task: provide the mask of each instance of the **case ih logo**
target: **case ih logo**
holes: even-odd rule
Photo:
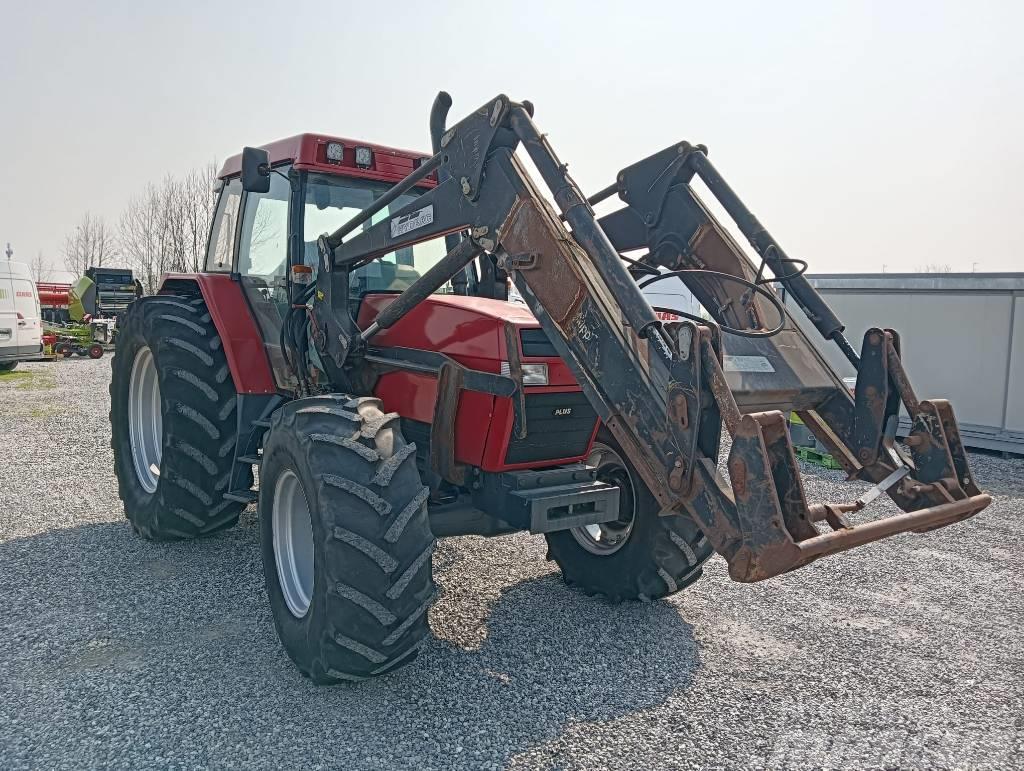
[[[564,417],[571,416],[573,408],[571,407],[560,407],[552,409],[552,415],[555,417]]]

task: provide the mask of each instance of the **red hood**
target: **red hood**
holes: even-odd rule
[[[507,322],[518,328],[540,326],[526,306],[497,300],[467,296],[435,294],[423,301],[390,328],[379,332],[374,338],[374,345],[416,348],[441,352],[451,356],[465,365],[490,371],[497,371],[499,361],[506,360],[504,326]],[[363,297],[358,314],[358,326],[363,329],[367,328],[381,311],[399,295],[391,293],[371,293]]]
[[[527,306],[523,304],[499,300],[467,296],[443,294],[431,296],[428,301],[436,305],[459,308],[471,311],[477,314],[501,321],[507,321],[518,327],[539,327],[540,325]],[[378,312],[387,304],[385,303],[378,308]]]
[[[451,357],[465,366],[490,372],[498,372],[502,361],[507,361],[505,325],[510,324],[517,329],[541,327],[526,305],[497,300],[467,296],[437,294],[432,296],[414,308],[391,328],[378,333],[373,339],[373,345],[388,347],[405,347],[436,351]],[[399,295],[390,293],[365,295],[359,308],[358,324],[361,329],[367,328],[381,311]],[[549,357],[550,382],[552,386],[575,385],[575,381],[565,364],[556,357]]]

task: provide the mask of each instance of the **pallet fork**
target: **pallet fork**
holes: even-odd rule
[[[439,95],[431,123],[439,128],[435,155],[360,214],[319,242],[320,260],[313,303],[314,343],[333,382],[344,382],[346,361],[370,354],[374,334],[392,325],[477,258],[509,276],[668,516],[691,516],[728,563],[734,581],[757,581],[798,568],[818,558],[902,532],[931,530],[975,515],[992,501],[974,482],[949,402],[918,400],[902,365],[899,336],[893,330],[869,329],[859,354],[846,339],[843,326],[802,274],[806,263],[788,257],[713,167],[703,146],[680,142],[621,171],[614,183],[587,200],[533,122],[533,106],[500,95],[441,134],[450,98]],[[446,235],[449,253],[400,295],[364,331],[357,328],[344,306],[349,271],[389,252]],[[794,409],[851,477],[875,484],[853,504],[808,504],[784,416]],[[671,275],[680,277],[714,318],[661,323],[640,287]],[[772,282],[791,296],[823,339],[836,345],[858,372],[853,396],[781,303]],[[709,188],[761,259],[756,266],[703,204],[690,184],[696,176]],[[885,492],[907,513],[853,526],[846,518]],[[440,184],[373,225],[372,217],[435,171]],[[537,188],[514,151],[521,145],[536,166],[558,209]],[[895,443],[895,427],[901,403],[914,424],[904,450]],[[716,470],[724,425],[730,439],[727,482]],[[600,218],[592,207],[615,194],[625,206]],[[637,260],[623,255],[646,249]]]

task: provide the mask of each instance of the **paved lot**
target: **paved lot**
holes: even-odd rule
[[[538,537],[458,538],[442,542],[434,562],[443,596],[430,615],[434,637],[414,664],[389,677],[352,687],[314,688],[295,671],[277,643],[264,594],[254,518],[249,513],[235,530],[198,542],[161,546],[133,536],[116,497],[106,416],[109,358],[23,366],[21,377],[0,377],[0,768],[166,767],[317,768],[427,768],[956,767],[1020,767],[1024,762],[1024,536],[1024,462],[973,455],[975,473],[996,501],[973,521],[924,536],[904,536],[753,587],[729,582],[722,560],[713,558],[702,581],[669,602],[611,606],[563,586]],[[851,499],[854,487],[837,484],[838,474],[808,475],[808,495],[816,499]]]

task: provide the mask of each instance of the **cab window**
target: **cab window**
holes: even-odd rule
[[[242,190],[240,180],[236,178],[223,185],[215,213],[207,250],[205,271],[210,272],[228,272],[232,271],[234,239]]]
[[[246,196],[245,211],[242,223],[236,272],[263,284],[273,291],[283,288],[283,279],[286,274],[288,223],[288,212],[290,185],[287,179],[278,174],[272,174],[269,192],[257,194],[250,193]],[[287,169],[277,169],[287,176]]]
[[[319,235],[332,232],[375,201],[390,188],[387,184],[315,174],[310,174],[306,188],[304,215],[304,262],[316,269],[317,263],[317,249],[316,240]],[[354,298],[371,291],[403,291],[446,255],[444,238],[438,238],[390,253],[352,272],[350,279],[350,293]],[[415,199],[415,193],[402,196],[372,217],[369,223],[350,234],[349,239],[363,229],[383,221]],[[450,283],[446,283],[437,293],[452,293]]]
[[[289,203],[291,186],[287,178],[289,167],[276,167],[282,174],[271,174],[270,190],[266,193],[247,193],[244,198],[244,211],[241,222],[236,270],[262,335],[264,344],[280,386],[289,387],[287,370],[280,348],[281,324],[289,306],[287,283]]]

